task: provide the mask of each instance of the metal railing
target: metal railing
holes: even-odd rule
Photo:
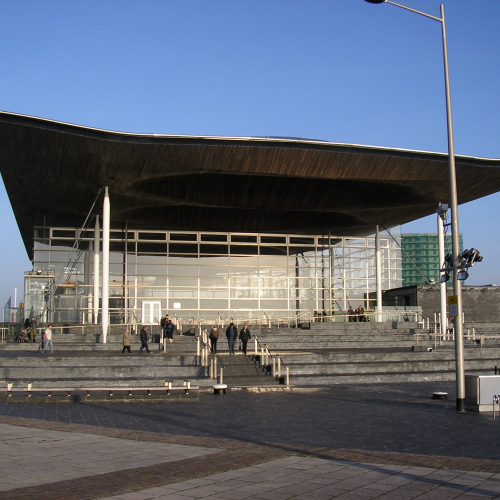
[[[272,376],[277,380],[284,383],[288,386],[290,385],[290,373],[289,368],[278,354],[272,354],[267,344],[262,345],[258,340],[258,336],[254,336],[254,359],[259,362],[260,368],[272,373]],[[282,366],[285,370],[286,376],[282,378]],[[271,358],[272,364],[269,361]]]
[[[207,330],[205,329],[196,337],[197,341],[197,357],[199,357],[200,367],[208,368],[209,378],[218,381],[219,384],[223,384],[225,366],[220,356],[212,352],[208,337]],[[210,362],[208,361],[210,356]]]

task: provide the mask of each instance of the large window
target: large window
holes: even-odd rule
[[[328,315],[345,310],[353,303],[363,303],[365,309],[370,308],[369,293],[375,291],[375,257],[374,238],[352,238],[299,235],[237,234],[146,230],[133,230],[115,227],[110,234],[110,322],[154,322],[167,312],[186,319],[213,321],[220,316],[224,319],[278,318],[293,319],[297,314]],[[52,278],[30,281],[25,299],[27,307],[53,321],[88,323],[93,321],[94,260],[93,231],[88,231],[75,246],[76,228],[35,228],[34,267]],[[396,240],[382,232],[381,241],[383,289],[399,287],[402,283],[401,252]]]

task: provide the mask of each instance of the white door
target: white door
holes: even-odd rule
[[[148,324],[150,325],[155,324],[159,324],[161,315],[161,301],[154,301],[146,302],[142,301],[142,324]]]

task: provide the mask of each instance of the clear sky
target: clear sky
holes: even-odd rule
[[[360,0],[43,0],[18,0],[0,2],[0,110],[117,131],[172,134],[250,136],[292,136],[337,142],[447,152],[447,143],[441,35],[440,23],[390,5],[372,5]],[[456,154],[500,159],[500,56],[500,0],[450,0],[445,3]],[[466,247],[475,246],[484,256],[484,261],[472,269],[468,284],[500,283],[499,193],[459,207],[460,230]],[[31,269],[3,184],[0,188],[0,219],[2,228],[0,302],[5,304],[17,283],[21,299],[24,271]],[[435,216],[403,226],[403,232],[436,232]],[[415,0],[409,6],[439,16],[439,4],[434,0]],[[38,179],[33,179],[34,193]]]

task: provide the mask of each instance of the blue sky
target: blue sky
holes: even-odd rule
[[[446,121],[440,23],[389,5],[372,5],[360,0],[299,1],[151,0],[20,0],[0,3],[0,109],[87,126],[127,132],[244,136],[291,136],[350,143],[447,152]],[[500,158],[500,29],[500,2],[496,0],[455,0],[445,3],[456,154]],[[484,261],[473,269],[467,284],[500,283],[499,193],[459,207],[460,230],[466,247],[475,246],[484,256]],[[2,183],[0,187],[0,220],[2,228],[0,302],[6,302],[16,284],[22,289],[22,272],[31,269]],[[403,232],[436,232],[435,216],[403,226]],[[438,16],[439,4],[433,0],[416,0],[408,5]]]

